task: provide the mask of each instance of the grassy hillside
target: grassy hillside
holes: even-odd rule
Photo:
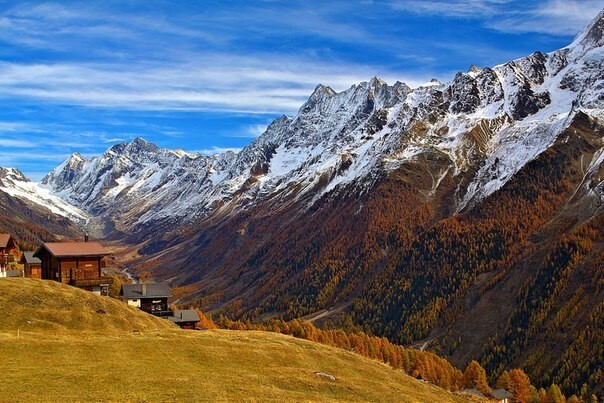
[[[1,279],[0,284],[0,309],[3,313],[0,323],[0,370],[4,377],[0,385],[0,400],[110,400],[114,401],[133,400],[153,401],[162,400],[231,400],[326,401],[335,400],[358,401],[459,401],[457,397],[432,385],[423,383],[376,362],[345,351],[278,334],[243,331],[183,331],[175,328],[167,321],[155,318],[132,309],[119,302],[56,283],[23,279]],[[323,372],[334,376],[336,381],[320,376],[315,372]]]
[[[50,334],[77,332],[111,333],[116,332],[146,331],[177,328],[170,322],[147,314],[133,307],[128,306],[120,301],[109,298],[100,298],[92,293],[56,282],[31,279],[8,278],[0,280],[0,331],[43,332]]]

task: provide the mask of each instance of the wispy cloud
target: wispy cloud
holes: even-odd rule
[[[513,33],[527,33],[531,32],[558,35],[574,35],[600,10],[604,7],[604,0],[554,0],[536,1],[529,3],[523,2],[523,7],[519,7],[520,2],[516,0],[405,0],[389,2],[390,6],[395,10],[422,14],[437,15],[445,17],[482,20],[485,26],[502,32]]]
[[[347,2],[332,2],[310,6],[306,2],[294,1],[286,5],[262,3],[220,7],[173,6],[167,15],[147,11],[115,13],[115,3],[109,1],[107,7],[96,5],[67,6],[60,3],[20,4],[0,14],[0,28],[3,32],[2,40],[23,47],[42,50],[25,62],[0,63],[0,91],[5,98],[15,97],[89,107],[125,108],[133,110],[190,110],[253,113],[294,113],[319,82],[340,90],[378,74],[387,80],[404,80],[413,87],[434,75],[426,68],[420,77],[383,67],[347,60],[331,50],[334,43],[388,50],[400,60],[426,61],[425,56],[414,54],[412,45],[394,39],[386,30],[377,35],[371,27],[359,23],[359,14],[352,21],[341,16],[358,13],[358,6]],[[282,47],[288,40],[297,44],[294,48]],[[46,60],[36,58],[49,52],[54,56]],[[300,36],[309,44],[300,48]],[[257,43],[267,43],[264,52]]]
[[[70,104],[87,107],[101,107],[137,110],[213,110],[252,113],[293,113],[299,108],[317,83],[323,83],[342,90],[352,83],[366,80],[372,76],[372,69],[367,66],[329,66],[288,58],[254,58],[215,56],[209,55],[196,63],[170,67],[139,65],[122,66],[99,64],[28,64],[0,63],[0,98],[14,97]],[[417,85],[425,80],[412,78],[407,82],[411,85]]]
[[[194,151],[204,155],[213,155],[222,154],[226,152],[231,151],[235,153],[238,153],[243,148],[231,147],[213,147],[211,148]]]
[[[14,122],[0,121],[0,133],[5,132],[3,133],[12,132],[27,132],[40,131],[39,126],[28,123],[22,122]]]
[[[560,35],[574,35],[595,16],[596,13],[604,8],[604,0],[551,0],[537,6],[527,13],[509,13],[502,18],[493,20],[489,22],[489,26],[500,31],[515,33],[521,33],[530,32]]]
[[[30,141],[22,140],[4,139],[0,138],[0,147],[22,148],[27,148],[31,147],[35,145],[35,143]]]
[[[502,6],[512,2],[512,0],[450,0],[446,1],[440,0],[400,0],[390,2],[390,6],[396,10],[416,13],[417,14],[423,14],[440,15],[459,18],[478,18],[491,17],[499,14],[502,10]]]
[[[113,144],[122,142],[125,140],[122,138],[107,138],[102,140],[104,144],[105,143],[109,143]]]
[[[393,30],[380,30],[379,20],[386,17],[385,4],[400,15],[405,13],[439,15],[454,18],[480,19],[484,25],[505,32],[531,31],[567,34],[578,29],[593,13],[593,9],[604,4],[604,0],[552,0],[540,2],[520,13],[515,0],[410,0],[406,1],[377,1],[373,6],[367,5],[368,15],[359,14],[359,6],[348,2],[331,2],[312,6],[296,1],[287,6],[253,2],[240,12],[230,8],[205,10],[193,9],[189,18],[178,15],[115,13],[97,5],[67,6],[55,3],[17,5],[0,15],[0,24],[4,41],[59,52],[52,60],[0,61],[0,98],[11,98],[84,107],[158,111],[215,111],[249,113],[294,114],[319,82],[340,91],[377,74],[390,83],[400,79],[414,88],[432,77],[446,79],[451,70],[429,69],[435,55],[419,48],[446,49],[469,58],[471,53],[482,60],[471,61],[479,64],[490,55],[506,53],[489,45],[441,43],[411,36],[405,41],[397,40]],[[394,68],[350,60],[337,55],[330,48],[334,43],[355,47],[361,46],[391,55]],[[300,35],[308,39],[309,46],[301,50],[282,46],[289,40],[295,42]],[[251,38],[276,47],[271,51],[256,48],[250,55]],[[408,60],[423,67],[412,71],[401,68]],[[70,56],[70,50],[77,51],[76,58]],[[509,58],[521,56],[509,51]]]
[[[256,124],[258,125],[253,125],[249,126],[245,132],[249,137],[253,137],[254,138],[259,136],[266,131],[268,124],[264,125],[260,124]]]

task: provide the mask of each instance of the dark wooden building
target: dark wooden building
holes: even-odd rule
[[[7,277],[7,272],[9,269],[9,264],[14,262],[14,258],[16,249],[15,243],[12,237],[8,234],[0,233],[0,277]]]
[[[120,293],[122,299],[130,305],[137,307],[146,312],[158,316],[167,317],[172,315],[172,311],[168,308],[168,300],[171,296],[170,288],[167,282],[162,283],[142,284],[123,284]]]
[[[24,276],[30,278],[35,278],[40,279],[42,278],[41,267],[41,260],[33,255],[36,251],[24,251],[21,257],[20,262],[24,267]]]
[[[174,310],[173,315],[166,318],[173,322],[179,326],[183,329],[189,329],[194,330],[196,325],[200,320],[198,312],[193,309],[188,310]]]
[[[102,245],[97,242],[57,242],[55,243],[44,243],[32,256],[41,259],[41,278],[46,279],[53,280],[91,291],[101,295],[107,295],[109,285],[113,282],[111,278],[102,277],[101,262],[102,258],[110,254]]]

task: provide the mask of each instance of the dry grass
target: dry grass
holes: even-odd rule
[[[0,281],[0,330],[42,331],[55,333],[76,332],[112,333],[117,332],[145,331],[155,329],[164,329],[177,328],[172,323],[147,314],[134,307],[130,307],[117,300],[109,298],[102,298],[90,292],[52,281],[18,278],[7,278]]]
[[[382,364],[345,351],[282,335],[262,332],[216,331],[184,331],[172,328],[168,322],[129,310],[124,304],[67,287],[38,281],[2,279],[0,283],[0,310],[13,312],[3,319],[0,328],[0,370],[0,401],[193,401],[197,400],[268,401],[404,401],[440,402],[460,400],[452,394],[409,377]],[[19,332],[19,339],[14,325],[24,323],[18,315],[23,314],[35,319],[37,308],[33,301],[48,302],[64,298],[71,303],[92,307],[92,312],[79,312],[61,302],[62,315]],[[15,296],[28,296],[31,302],[15,307]],[[313,373],[324,372],[337,377],[334,382]],[[94,324],[97,319],[104,321],[97,332]],[[97,309],[104,309],[107,313],[95,315]],[[112,325],[109,318],[116,316],[117,324]],[[136,318],[125,323],[130,315]]]

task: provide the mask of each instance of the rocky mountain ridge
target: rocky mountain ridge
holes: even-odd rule
[[[478,358],[493,380],[507,368],[522,367],[541,387],[556,382],[569,394],[584,388],[591,393],[603,393],[598,372],[602,354],[604,231],[604,16],[602,11],[568,47],[546,54],[538,52],[491,68],[472,67],[446,84],[434,80],[413,90],[401,82],[390,86],[377,77],[339,93],[320,84],[294,117],[281,116],[243,151],[208,157],[161,149],[141,139],[114,146],[100,156],[86,159],[76,154],[44,178],[43,189],[80,208],[90,224],[104,222],[103,236],[128,246],[129,268],[171,282],[177,302],[193,303],[205,311],[255,321],[278,317],[288,320],[300,317],[388,338],[396,342],[426,346],[446,356],[462,368],[471,358]]]
[[[434,166],[425,166],[434,180],[426,194],[435,194],[446,176],[457,183],[451,213],[470,207],[500,188],[522,167],[550,146],[579,110],[601,120],[604,89],[602,74],[602,14],[568,47],[548,54],[536,53],[493,68],[471,68],[467,73],[458,73],[451,83],[431,82],[413,90],[400,81],[391,86],[376,77],[340,93],[320,84],[294,117],[283,116],[272,123],[263,134],[237,155],[231,152],[215,156],[188,155],[160,148],[141,139],[113,146],[101,156],[87,160],[76,154],[45,177],[41,183],[54,194],[95,216],[102,216],[122,223],[125,230],[137,231],[159,223],[173,227],[276,197],[280,200],[307,198],[310,204],[326,194],[351,184],[360,189],[369,190],[377,178],[425,155],[440,162]],[[597,159],[589,162],[588,170],[602,163]]]

